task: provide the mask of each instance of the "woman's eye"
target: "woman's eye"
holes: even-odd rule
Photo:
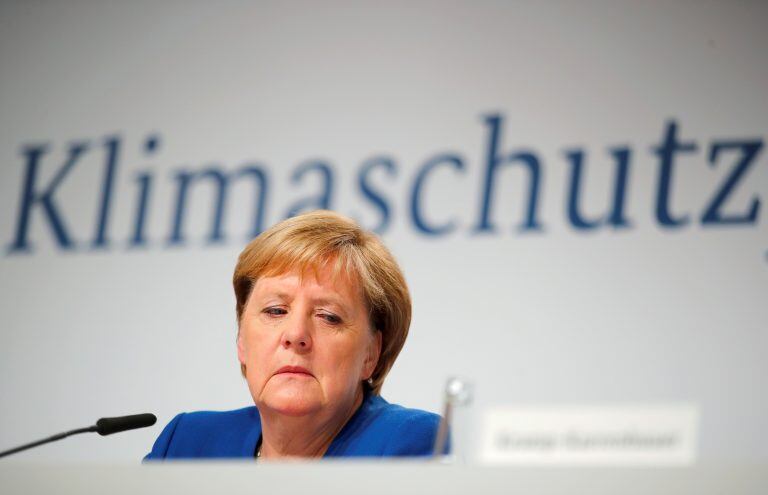
[[[271,307],[263,310],[263,313],[273,316],[277,316],[287,314],[287,311],[282,308],[275,307]]]
[[[341,323],[341,318],[333,314],[325,313],[319,313],[318,316],[325,320],[327,322],[335,325]]]

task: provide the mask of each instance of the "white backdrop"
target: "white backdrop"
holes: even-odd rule
[[[768,6],[763,2],[392,2],[225,2],[2,2],[0,15],[0,449],[89,423],[102,416],[152,411],[160,418],[156,428],[105,438],[75,438],[23,454],[29,460],[134,460],[145,454],[162,426],[178,411],[242,407],[251,401],[236,359],[232,269],[253,225],[254,189],[247,178],[231,184],[219,243],[208,243],[215,188],[204,180],[189,186],[181,244],[170,243],[180,173],[233,172],[250,163],[268,175],[264,225],[283,219],[294,204],[326,191],[316,169],[294,183],[290,177],[307,161],[323,161],[334,174],[329,206],[373,229],[382,221],[382,209],[359,189],[358,178],[367,160],[386,157],[392,165],[372,169],[365,179],[389,207],[389,222],[381,235],[402,264],[413,294],[415,314],[408,343],[382,391],[389,401],[437,411],[447,375],[469,376],[477,386],[476,409],[492,404],[693,403],[701,412],[700,460],[767,460],[768,399],[763,384],[768,373],[768,240],[764,207],[768,192],[768,170],[763,143],[768,132]],[[605,216],[613,197],[615,147],[629,151],[623,228],[604,223],[590,230],[576,228],[566,215],[572,166],[565,152],[583,150],[584,166],[579,209],[589,220]],[[496,230],[479,232],[491,119],[498,123],[498,155],[528,152],[538,160],[540,177],[536,230],[519,228],[526,217],[531,177],[519,161],[496,168],[489,222]],[[673,124],[679,141],[696,149],[675,155],[668,208],[675,219],[688,214],[689,223],[665,227],[656,212],[661,163],[655,150]],[[704,212],[751,144],[754,152],[720,209],[724,215],[745,216],[757,200],[755,217],[738,223],[702,223]],[[425,164],[439,154],[459,160],[430,170],[417,197],[425,221],[437,226],[453,220],[453,231],[431,236],[415,226],[411,205],[414,185]],[[109,146],[117,150],[103,243],[95,242]],[[141,184],[148,185],[142,246],[133,245]],[[88,145],[58,185],[54,182],[74,142]],[[71,248],[55,236],[46,204],[62,219]],[[37,173],[24,222],[24,184],[32,167]],[[149,137],[157,138],[153,153],[144,151]]]

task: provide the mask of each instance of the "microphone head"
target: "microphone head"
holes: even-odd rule
[[[103,436],[123,431],[151,426],[155,424],[157,419],[153,414],[146,413],[119,417],[102,418],[97,421],[96,426],[96,431]]]

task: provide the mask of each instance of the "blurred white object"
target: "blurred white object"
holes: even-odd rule
[[[484,430],[481,442],[481,458],[484,463],[521,465],[688,466],[696,461],[699,414],[696,405],[660,404],[642,405],[603,405],[499,407],[487,410],[483,424]]]

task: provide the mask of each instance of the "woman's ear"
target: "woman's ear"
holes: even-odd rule
[[[366,379],[370,378],[377,366],[381,351],[382,341],[382,331],[376,330],[370,341],[366,358],[364,365],[364,378]]]
[[[243,342],[243,336],[238,329],[237,345],[237,349],[238,359],[241,365],[245,366],[245,346]]]

